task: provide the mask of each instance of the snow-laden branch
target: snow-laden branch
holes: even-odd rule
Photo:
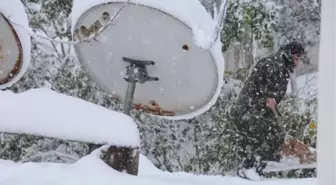
[[[224,21],[228,5],[228,0],[223,0],[223,2],[221,3],[219,15],[218,14],[216,21],[217,19],[217,23],[213,33],[215,37],[214,41],[213,41],[212,45],[214,45],[215,41],[217,41],[218,38],[222,29],[223,29]]]
[[[120,14],[125,7],[129,4],[130,0],[126,1],[124,3],[118,10],[110,19],[106,24],[99,29],[96,33],[89,36],[84,39],[77,41],[65,41],[52,39],[52,38],[36,34],[32,30],[28,30],[24,27],[14,21],[12,21],[10,17],[6,17],[9,21],[11,23],[20,27],[26,31],[31,37],[35,39],[38,38],[48,40],[48,41],[57,43],[74,45],[79,44],[86,42],[89,42],[97,39],[95,38],[97,37],[106,29],[111,25]]]
[[[198,28],[193,29],[193,33],[195,37],[195,41],[197,45],[201,48],[205,50],[208,50],[212,48],[215,44],[219,38],[219,36],[223,27],[225,17],[228,6],[228,0],[223,0],[221,4],[219,14],[215,17],[216,23],[216,24],[213,29],[212,33],[210,37],[205,36],[203,32],[202,31],[197,29]]]
[[[54,157],[58,157],[59,158],[65,162],[69,163],[73,163],[77,161],[78,159],[73,156],[62,153],[55,151],[51,151],[47,152],[41,152],[30,157],[25,159],[20,160],[19,163],[33,162],[40,161],[44,162],[44,159],[50,159]]]

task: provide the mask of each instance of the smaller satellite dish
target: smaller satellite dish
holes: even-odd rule
[[[11,81],[17,76],[22,68],[23,56],[23,52],[22,45],[15,30],[9,21],[1,14],[0,17],[0,72],[0,86],[6,84]]]
[[[2,3],[0,5],[0,67],[0,89],[4,89],[10,87],[20,79],[24,74],[29,66],[31,53],[31,39],[29,33],[30,30],[28,18],[23,5],[20,0],[2,0]]]
[[[224,61],[221,49],[221,44],[217,42],[211,50],[204,50],[195,44],[192,26],[208,29],[209,25],[213,20],[198,0],[173,1],[169,0],[153,0],[147,1],[133,0],[126,6],[109,27],[102,32],[93,40],[89,42],[82,42],[74,46],[78,58],[91,77],[105,90],[120,100],[125,101],[128,85],[127,80],[129,73],[130,65],[135,62],[144,67],[141,71],[148,80],[142,84],[141,78],[136,86],[133,102],[133,108],[142,110],[154,115],[162,116],[168,119],[189,119],[206,111],[215,103],[221,89],[224,69]],[[91,3],[92,6],[79,8],[82,0],[74,0],[73,12],[83,12],[79,15],[73,13],[73,37],[75,41],[80,41],[93,35],[109,21],[123,5],[125,1],[108,1],[101,3]]]

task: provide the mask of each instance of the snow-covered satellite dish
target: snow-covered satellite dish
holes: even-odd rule
[[[23,6],[20,0],[4,0],[0,6],[0,71],[0,90],[11,86],[19,80],[23,75],[26,71],[30,61],[30,57],[31,45],[30,36],[28,33],[29,29],[29,25],[28,18],[26,14]]]
[[[195,35],[211,35],[215,22],[198,0],[131,0],[116,18],[113,23],[90,42],[81,42],[79,41],[89,37],[108,22],[124,4],[126,0],[74,0],[72,16],[73,34],[74,39],[81,43],[74,46],[78,58],[91,77],[107,91],[122,101],[124,100],[128,85],[124,78],[126,77],[126,67],[130,65],[127,59],[154,61],[153,65],[148,65],[146,69],[149,76],[158,77],[157,81],[149,81],[145,83],[137,83],[136,89],[133,101],[135,107],[139,107],[151,114],[162,116],[168,119],[189,119],[205,112],[216,102],[221,89],[224,70],[224,62],[219,39],[210,50],[204,50],[196,44],[204,38],[195,38]]]

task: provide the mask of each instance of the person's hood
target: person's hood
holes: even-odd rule
[[[285,66],[288,71],[288,72],[293,73],[294,71],[294,63],[289,50],[288,51],[285,47],[281,47],[275,54],[276,61],[279,63],[282,63],[279,65]]]
[[[282,61],[287,68],[291,73],[294,71],[295,64],[292,57],[292,54],[300,54],[301,56],[305,56],[305,50],[302,44],[299,43],[295,41],[291,41],[293,42],[290,42],[281,46],[278,52],[280,56],[279,56],[282,60]]]
[[[278,61],[281,62],[282,62],[291,73],[295,70],[294,69],[295,65],[292,57],[291,56],[291,51],[288,47],[284,46],[280,47],[280,48],[277,53],[278,55],[278,56],[282,59]]]

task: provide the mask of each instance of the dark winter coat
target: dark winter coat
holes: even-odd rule
[[[251,72],[248,78],[244,83],[244,85],[241,90],[235,105],[232,110],[241,118],[250,114],[257,115],[262,115],[268,112],[266,108],[266,98],[275,98],[278,104],[282,100],[287,90],[287,86],[289,81],[290,74],[293,70],[293,66],[291,61],[283,51],[279,51],[279,52],[271,55],[259,61]]]
[[[278,104],[283,98],[287,90],[290,74],[293,70],[293,63],[288,53],[285,49],[280,49],[278,52],[260,60],[256,65],[245,82],[235,103],[230,112],[230,116],[233,124],[237,130],[235,132],[243,137],[237,140],[239,146],[248,146],[253,148],[250,150],[257,150],[259,149],[267,153],[261,154],[265,159],[270,156],[279,146],[284,138],[284,135],[279,134],[283,132],[281,125],[279,125],[270,109],[266,107],[266,98],[274,98]],[[259,148],[266,143],[268,145],[269,151]],[[243,152],[246,152],[246,148],[242,148]]]

